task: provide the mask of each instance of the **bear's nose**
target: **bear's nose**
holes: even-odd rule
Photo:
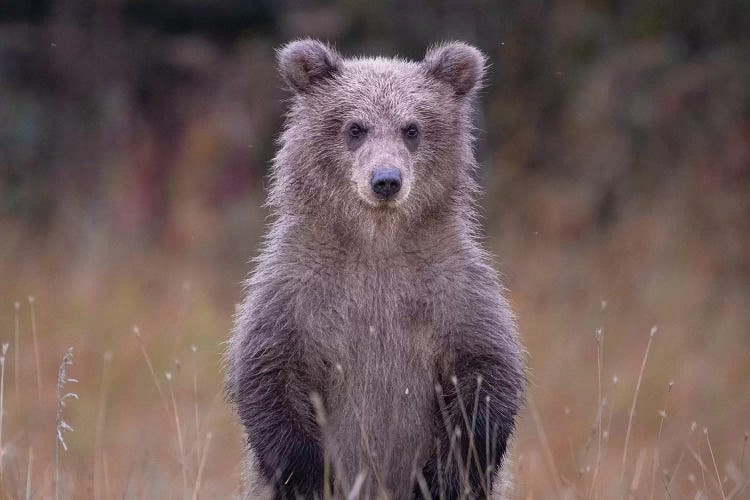
[[[399,169],[393,168],[378,168],[373,174],[371,180],[371,186],[374,193],[380,198],[384,200],[387,200],[395,196],[401,190],[401,173]]]

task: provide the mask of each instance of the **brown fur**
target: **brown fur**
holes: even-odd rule
[[[423,62],[378,58],[345,59],[318,41],[304,40],[290,43],[278,53],[281,72],[293,95],[278,155],[274,158],[269,202],[275,217],[247,287],[247,296],[238,314],[228,353],[228,390],[245,429],[258,480],[277,498],[322,496],[326,469],[335,495],[346,494],[362,474],[361,495],[411,498],[420,475],[434,496],[457,497],[460,490],[486,496],[490,479],[501,462],[525,385],[522,355],[509,306],[476,236],[472,110],[484,71],[484,57],[474,48],[457,42],[430,49]],[[394,200],[383,202],[373,196],[368,183],[373,171],[383,165],[400,169],[404,186]],[[362,125],[368,133],[357,140],[347,135],[353,122]],[[419,126],[418,140],[406,139],[403,131],[410,123]]]

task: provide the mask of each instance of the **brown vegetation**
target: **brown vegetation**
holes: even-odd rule
[[[457,11],[419,3],[396,16],[385,7],[343,2],[304,10],[237,8],[236,16],[192,12],[195,2],[177,2],[150,14],[142,2],[101,3],[89,10],[72,1],[46,10],[0,9],[0,342],[10,344],[3,362],[1,490],[8,498],[53,497],[57,465],[64,498],[128,498],[229,497],[240,486],[241,432],[223,399],[221,357],[241,283],[264,226],[263,177],[280,125],[283,95],[273,65],[273,46],[302,34],[337,40],[342,52],[397,53],[417,58],[433,38],[464,38],[485,49],[493,64],[481,116],[482,203],[487,242],[507,285],[529,357],[531,392],[513,448],[517,498],[559,498],[746,498],[750,493],[750,216],[750,73],[747,66],[750,15],[744,2],[687,3],[669,11],[651,2],[581,2],[538,9],[526,1],[500,7],[468,2]],[[76,351],[67,376],[78,379],[62,415],[74,431],[63,436],[68,449],[55,461],[58,366],[69,345]],[[179,23],[180,14],[205,24]]]

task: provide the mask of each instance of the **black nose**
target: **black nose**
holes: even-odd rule
[[[399,169],[393,168],[380,168],[373,173],[371,180],[371,186],[374,193],[380,198],[386,200],[395,196],[401,190],[401,173]]]

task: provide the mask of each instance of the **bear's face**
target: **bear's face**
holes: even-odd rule
[[[420,63],[394,59],[343,59],[328,46],[314,40],[302,40],[286,45],[278,54],[281,74],[295,94],[282,142],[284,146],[276,162],[275,174],[276,189],[290,193],[291,201],[329,210],[339,216],[376,221],[405,219],[397,216],[420,216],[454,196],[457,190],[470,189],[467,181],[473,162],[470,115],[471,103],[484,73],[484,59],[480,52],[466,44],[454,43],[431,49]]]

